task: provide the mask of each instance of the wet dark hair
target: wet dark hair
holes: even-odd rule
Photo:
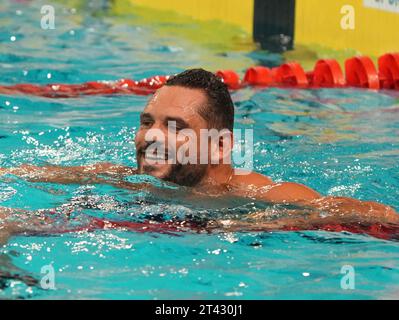
[[[224,129],[228,129],[232,132],[234,125],[234,105],[230,94],[226,85],[221,80],[221,79],[214,74],[203,69],[189,69],[172,77],[166,82],[165,86],[178,86],[195,89],[202,89],[205,93],[208,99],[208,104],[199,110],[200,115],[208,122],[210,128],[214,128],[219,130]]]

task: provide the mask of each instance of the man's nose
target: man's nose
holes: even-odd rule
[[[162,122],[158,121],[156,121],[156,123],[155,121],[151,127],[151,129],[159,130],[162,131],[166,131],[166,129]]]

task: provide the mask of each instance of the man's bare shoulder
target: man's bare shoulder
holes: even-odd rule
[[[264,175],[254,172],[244,170],[240,169],[235,169],[234,176],[232,180],[231,181],[232,184],[241,186],[256,187],[264,187],[264,186],[272,184],[273,182],[270,178]]]
[[[232,182],[232,183],[238,186],[244,193],[266,201],[277,202],[295,202],[312,201],[321,197],[319,193],[308,187],[299,183],[287,182],[276,183],[268,177],[258,173],[254,172],[237,171]]]
[[[298,183],[288,182],[284,182],[280,183],[275,183],[266,188],[262,196],[263,199],[268,201],[275,202],[305,203],[308,201],[312,201],[321,198],[321,195],[314,190],[304,185]]]

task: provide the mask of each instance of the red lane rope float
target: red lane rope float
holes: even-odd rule
[[[350,59],[346,60],[345,64],[346,74],[346,79],[349,86],[365,88],[377,90],[380,89],[380,85],[378,73],[372,61],[369,57],[354,57]]]
[[[147,78],[140,81],[135,84],[131,84],[131,88],[137,89],[135,87],[141,88],[141,89],[145,88],[147,90],[152,93],[164,85],[167,80],[168,80],[170,76],[156,76],[148,78]]]
[[[341,87],[345,86],[346,82],[344,75],[341,68],[339,64],[336,60],[330,59],[324,60],[319,60],[316,64],[310,78],[310,84],[314,87],[323,87],[327,88],[332,87]]]
[[[237,90],[248,86],[269,87],[318,88],[354,87],[378,90],[379,89],[394,89],[399,90],[399,53],[387,53],[379,58],[378,65],[378,71],[370,58],[365,56],[354,57],[345,61],[345,76],[337,60],[325,59],[317,61],[312,71],[306,72],[299,63],[293,62],[286,63],[278,67],[271,69],[261,66],[252,67],[247,70],[242,81],[237,73],[232,70],[217,70],[216,75],[232,90]],[[84,95],[101,95],[124,94],[149,95],[164,85],[170,76],[155,76],[138,81],[130,79],[123,79],[116,81],[93,81],[80,84],[50,84],[42,86],[33,84],[19,84],[8,86],[0,86],[0,94],[26,94],[54,98],[72,98]]]
[[[289,62],[291,63],[286,63],[272,70],[272,73],[274,77],[275,83],[282,86],[286,86],[304,88],[308,87],[309,83],[308,79],[305,72],[300,64],[295,62]]]
[[[381,88],[386,89],[394,89],[399,90],[399,53],[394,54],[386,54],[380,57],[378,61],[379,69],[379,76],[380,80]]]
[[[7,94],[13,94],[20,93],[53,98],[70,98],[77,97],[81,95],[100,95],[123,94],[129,94],[146,95],[154,93],[158,89],[168,80],[169,76],[154,76],[140,81],[136,81],[129,79],[123,79],[116,81],[108,81],[88,82],[81,84],[50,84],[42,86],[31,84],[20,84],[9,86],[0,86],[0,93]]]
[[[220,70],[215,73],[216,75],[217,76],[222,79],[222,80],[230,89],[235,90],[240,88],[241,87],[241,83],[239,75],[234,71],[232,70]]]
[[[250,85],[253,86],[268,86],[272,85],[274,81],[271,70],[269,68],[261,66],[256,66],[258,67],[252,67],[247,70],[245,75],[244,78],[244,84]]]

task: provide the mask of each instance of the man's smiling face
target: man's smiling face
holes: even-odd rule
[[[146,174],[182,185],[193,186],[202,180],[206,173],[208,165],[200,164],[200,130],[209,128],[206,120],[199,114],[199,110],[204,109],[208,103],[206,94],[200,89],[194,89],[177,86],[164,86],[156,92],[145,108],[140,118],[140,126],[135,139],[138,168],[140,173]],[[176,161],[176,156],[179,149],[183,144],[186,146],[192,144],[197,144],[192,150],[196,150],[197,164],[182,164]],[[184,140],[178,138],[178,133],[185,129],[190,129],[195,135],[196,139]],[[155,145],[158,152],[149,152]]]

